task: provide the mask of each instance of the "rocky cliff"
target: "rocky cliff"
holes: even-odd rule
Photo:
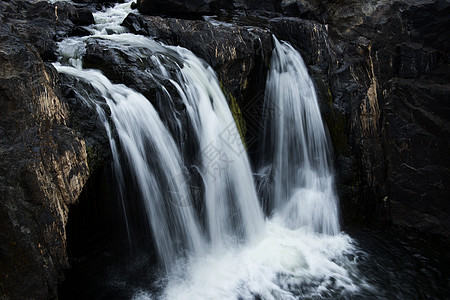
[[[77,11],[63,4],[57,8],[45,2],[33,4],[23,1],[1,1],[0,6],[0,108],[2,116],[0,122],[0,255],[0,299],[44,299],[57,297],[57,284],[63,277],[63,269],[68,266],[65,225],[67,221],[69,205],[76,201],[88,177],[87,158],[85,144],[76,132],[66,125],[71,113],[59,93],[58,74],[46,61],[55,58],[55,37],[70,31],[74,26],[71,17],[76,23],[80,16]]]

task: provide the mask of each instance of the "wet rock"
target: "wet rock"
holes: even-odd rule
[[[82,9],[77,9],[65,1],[54,4],[44,1],[27,1],[7,0],[0,3],[0,18],[4,24],[11,28],[12,32],[23,40],[33,45],[37,50],[44,61],[56,61],[56,42],[67,36],[72,31],[75,22],[78,25],[87,25],[87,23],[93,22],[92,13]]]
[[[158,15],[159,14],[172,15],[188,17],[198,17],[204,14],[207,14],[210,10],[209,1],[205,0],[185,1],[175,0],[176,1],[146,0],[137,0],[137,8],[141,13],[146,14]]]
[[[73,25],[81,26],[85,26],[89,25],[94,24],[94,20],[92,12],[87,9],[81,8],[76,10],[69,15],[69,19],[75,24]]]
[[[396,78],[386,84],[383,125],[384,129],[383,146],[386,152],[388,169],[387,173],[390,187],[388,199],[392,205],[391,216],[394,224],[416,229],[429,235],[444,236],[450,236],[450,206],[447,200],[450,189],[450,160],[447,154],[450,147],[450,106],[441,99],[450,99],[450,89],[449,85],[431,84],[425,80],[400,79]]]
[[[89,36],[91,34],[89,30],[88,30],[83,27],[79,26],[76,26],[70,31],[69,36]]]
[[[93,39],[87,41],[86,54],[84,58],[84,66],[87,68],[93,68],[101,70],[112,82],[124,84],[145,96],[153,105],[158,112],[162,120],[180,145],[184,145],[183,150],[190,153],[195,145],[191,145],[193,140],[189,136],[187,121],[187,116],[184,105],[174,85],[161,74],[156,71],[160,68],[159,63],[163,64],[166,70],[172,74],[176,74],[178,67],[176,63],[183,63],[167,60],[158,54],[163,48],[158,44],[154,42],[155,50],[141,49],[123,49],[111,47],[110,43],[104,43],[98,40]],[[194,159],[193,155],[189,155],[185,153],[187,158]],[[134,54],[133,51],[139,51],[138,55]],[[151,74],[148,69],[155,70]]]
[[[71,77],[65,74],[59,74],[60,81],[61,97],[67,105],[70,112],[72,112],[67,120],[68,126],[74,129],[85,143],[86,147],[87,159],[90,177],[94,176],[96,172],[109,164],[112,160],[111,150],[108,137],[104,125],[97,112],[96,107],[89,104],[93,101],[99,104],[108,118],[111,114],[108,106],[102,96],[88,83]],[[110,127],[113,129],[111,134],[115,135],[114,124],[110,121]]]

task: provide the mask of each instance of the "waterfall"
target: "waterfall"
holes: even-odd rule
[[[213,70],[187,50],[182,48],[177,48],[177,52],[185,62],[178,79],[181,84],[174,83],[177,87],[187,108],[188,113],[201,148],[201,162],[200,169],[205,185],[205,199],[209,237],[214,248],[223,247],[225,242],[236,237],[246,240],[257,237],[263,226],[263,217],[255,189],[248,158],[234,120]]]
[[[115,10],[109,9],[112,18],[105,17],[105,12],[95,14],[97,24],[90,28],[92,35],[88,38],[94,38],[101,42],[108,41],[109,48],[115,48],[126,54],[139,57],[144,61],[148,58],[159,67],[152,70],[153,74],[170,81],[176,88],[188,111],[190,127],[200,147],[195,167],[199,170],[205,188],[203,201],[206,209],[206,229],[212,248],[220,249],[256,238],[263,228],[263,217],[254,186],[250,165],[239,133],[213,70],[187,49],[162,45],[148,38],[127,33],[118,25],[126,7],[120,4]],[[103,96],[111,111],[111,116],[118,134],[120,144],[137,189],[144,202],[154,241],[162,262],[167,267],[171,266],[184,248],[189,254],[198,255],[208,248],[191,198],[186,171],[190,166],[186,165],[180,149],[148,100],[142,95],[122,85],[113,84],[97,70],[82,70],[82,58],[85,53],[84,44],[87,38],[66,39],[60,46],[61,60],[72,66],[55,65],[58,71],[88,82]],[[115,171],[120,190],[122,190],[124,174],[117,143],[109,133]],[[169,63],[177,72],[177,77],[170,74],[161,60]],[[163,87],[163,96],[171,103],[171,95]],[[106,126],[107,133],[112,130]],[[104,119],[104,112],[99,116]]]
[[[114,169],[125,209],[128,201],[124,186],[125,170],[129,170],[134,187],[143,201],[158,256],[166,270],[163,290],[155,295],[151,287],[143,291],[136,291],[133,299],[279,299],[313,298],[328,295],[340,296],[359,290],[355,282],[355,262],[347,258],[356,250],[350,238],[339,231],[336,200],[325,133],[312,83],[298,53],[287,44],[276,41],[266,91],[265,110],[271,112],[266,120],[265,163],[260,172],[267,173],[274,179],[264,183],[272,188],[271,199],[273,216],[264,220],[246,151],[214,71],[187,49],[164,45],[149,38],[128,33],[120,24],[130,10],[129,2],[93,14],[97,24],[86,28],[93,34],[89,37],[69,38],[59,43],[60,63],[53,64],[59,72],[79,79],[92,86],[102,97],[110,109],[113,126],[109,126],[106,114],[94,98],[84,97],[84,103],[95,106],[107,132],[113,156]],[[152,67],[145,70],[159,82],[161,86],[160,96],[169,103],[164,111],[157,111],[143,95],[122,84],[114,84],[98,70],[86,70],[81,67],[87,39],[93,39],[128,56],[140,58],[142,62],[151,63]],[[172,112],[174,90],[185,106],[188,125],[184,128],[176,113]],[[187,184],[194,168],[200,176],[202,193],[193,193]],[[196,152],[192,153],[186,150],[181,138],[183,130],[188,130]],[[203,204],[205,224],[195,209],[194,202],[199,201]],[[165,118],[173,119],[174,125],[164,123]]]
[[[96,70],[80,70],[73,67],[63,66],[55,64],[58,71],[88,82],[102,95],[111,110],[111,117],[115,126],[134,181],[136,182],[135,188],[138,189],[145,205],[153,236],[159,255],[163,263],[168,267],[179,256],[178,249],[186,249],[195,253],[200,253],[205,247],[198,222],[192,207],[189,192],[185,184],[182,159],[175,143],[166,129],[155,110],[146,98],[123,85],[112,84],[106,77]],[[122,169],[114,139],[109,134],[111,147],[113,153],[116,173],[120,185],[123,178]]]
[[[298,51],[286,42],[280,42],[274,37],[275,47],[273,51],[269,72],[266,85],[264,109],[265,113],[265,133],[263,146],[265,158],[263,169],[270,170],[273,180],[273,190],[270,196],[271,207],[274,211],[276,216],[291,228],[298,228],[304,226],[310,227],[316,231],[331,234],[336,234],[340,231],[338,218],[337,199],[334,188],[334,182],[330,159],[331,155],[313,83],[308,74],[307,69]]]

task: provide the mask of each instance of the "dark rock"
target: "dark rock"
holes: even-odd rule
[[[89,36],[91,34],[89,30],[88,30],[83,27],[79,26],[75,26],[71,31],[69,34],[69,36]]]
[[[179,45],[185,47],[204,60],[214,68],[218,74],[219,78],[228,91],[232,92],[233,96],[239,97],[245,89],[248,80],[248,76],[255,66],[255,59],[258,57],[264,57],[263,63],[267,66],[272,47],[272,43],[269,31],[264,29],[243,27],[235,25],[214,25],[208,22],[174,19],[170,18],[166,19],[159,17],[141,17],[130,14],[125,20],[123,24],[131,30],[146,31],[151,36],[170,45]]]
[[[87,9],[78,9],[73,12],[73,13],[69,15],[70,20],[76,25],[79,26],[85,26],[89,25],[94,24],[94,20],[93,15],[91,11]]]
[[[445,236],[450,236],[450,204],[447,199],[450,191],[450,160],[448,155],[450,148],[450,105],[441,99],[450,99],[450,89],[448,85],[430,84],[422,79],[418,81],[399,79],[394,79],[386,84],[385,100],[383,124],[384,132],[384,148],[386,152],[390,188],[389,199],[392,206],[391,215],[394,224],[417,229],[430,235]]]
[[[408,43],[404,43],[399,46],[400,57],[399,58],[399,77],[406,78],[417,78],[423,76],[428,77],[429,73],[436,67],[437,62],[440,58],[440,53],[436,50],[432,48],[423,48],[423,44]]]
[[[210,11],[209,4],[209,0],[198,0],[192,1],[172,0],[168,1],[166,0],[137,0],[137,8],[141,13],[146,14],[156,15],[160,14],[181,16],[186,17],[198,17],[204,14],[208,14]]]
[[[49,3],[45,1],[34,2],[26,1],[9,0],[0,2],[0,9],[1,15],[0,19],[4,19],[4,24],[10,27],[13,33],[28,43],[32,44],[37,50],[44,61],[56,61],[56,41],[61,38],[68,35],[74,26],[70,18],[77,14],[77,10],[72,6],[65,2],[58,3],[58,5]]]
[[[197,0],[193,1],[177,0],[138,0],[136,6],[142,14],[153,15],[161,15],[178,17],[190,19],[196,19],[203,15],[210,15],[219,13],[222,11],[242,10],[255,11],[268,11],[272,12],[282,10],[279,1],[275,0],[267,0],[263,1],[251,0],[236,0],[232,1],[224,0]]]
[[[110,114],[109,108],[104,99],[90,84],[71,77],[65,74],[60,74],[61,97],[65,102],[71,112],[70,116],[67,121],[68,126],[76,131],[86,144],[87,160],[89,169],[90,177],[97,171],[112,161],[112,156],[108,137],[103,123],[100,119],[95,107],[85,104],[94,101],[99,104],[108,117]],[[115,135],[114,125],[111,121],[109,126],[113,129],[111,134]]]
[[[291,17],[277,17],[269,20],[269,27],[278,39],[287,41],[300,51],[306,65],[310,68],[313,66],[322,73],[326,73],[331,62],[331,57],[329,51],[328,33],[325,25],[323,25],[314,21]]]
[[[280,6],[281,4],[281,9],[284,15],[289,16],[295,17],[299,17],[303,19],[308,19],[315,20],[319,22],[324,24],[328,22],[328,10],[327,3],[323,1],[315,0],[311,1],[299,0],[282,0]]]
[[[74,25],[67,17],[76,10],[69,3],[58,3],[58,7],[45,1],[40,2],[18,1],[0,1],[0,108],[2,115],[0,122],[0,229],[0,257],[0,299],[53,299],[57,297],[57,284],[63,277],[63,270],[68,266],[65,229],[67,220],[68,206],[76,201],[88,177],[87,156],[84,141],[66,124],[69,114],[66,104],[58,95],[58,74],[52,66],[44,64],[43,60],[55,60],[55,55],[57,32],[65,36]]]
[[[13,31],[2,25],[0,36],[0,62],[2,66],[0,73],[0,106],[3,116],[0,122],[0,193],[1,197],[0,212],[1,244],[0,249],[2,260],[0,266],[0,298],[5,299],[26,299],[32,295],[37,299],[57,298],[57,282],[63,278],[63,270],[67,265],[65,226],[67,221],[68,205],[76,201],[88,176],[85,144],[66,124],[68,113],[65,105],[57,95],[55,90],[58,75],[52,66],[46,66],[42,61],[37,51],[22,41]]]
[[[143,35],[148,35],[148,27],[145,21],[139,16],[135,14],[131,13],[124,19],[124,20],[121,25],[125,27],[130,30],[131,33]]]
[[[360,223],[371,225],[390,222],[424,232],[429,232],[448,237],[448,224],[444,221],[449,212],[448,205],[439,192],[448,190],[447,174],[449,167],[448,160],[441,155],[448,152],[447,138],[443,131],[449,119],[448,104],[437,100],[447,97],[446,87],[449,73],[448,52],[448,33],[442,30],[448,23],[448,6],[442,6],[440,1],[397,1],[390,3],[367,1],[356,3],[344,1],[329,2],[329,20],[328,29],[330,49],[334,63],[330,65],[330,83],[333,103],[341,107],[349,121],[345,128],[349,151],[355,155],[343,161],[346,166],[353,166],[353,182],[344,183],[348,198],[340,199],[344,209],[344,216],[349,215],[352,223],[359,217]],[[349,168],[339,163],[337,171],[346,173]],[[421,83],[416,85],[402,78],[413,78]]]

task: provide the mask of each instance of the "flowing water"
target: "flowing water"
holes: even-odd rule
[[[324,126],[322,120],[314,86],[306,67],[300,55],[292,46],[285,42],[280,43],[274,36],[275,45],[270,64],[271,68],[267,79],[264,105],[265,115],[263,152],[265,156],[261,173],[269,172],[273,178],[273,189],[269,201],[276,218],[291,228],[297,228],[307,226],[318,232],[329,234],[336,234],[340,231],[337,206],[337,199],[334,187],[334,181],[330,159],[331,155]]]
[[[272,215],[264,219],[244,146],[214,72],[208,65],[186,49],[163,45],[149,38],[128,33],[119,24],[131,10],[129,1],[95,14],[96,25],[88,27],[92,35],[88,37],[67,39],[60,43],[60,63],[54,64],[58,71],[88,83],[100,94],[110,109],[113,128],[108,125],[106,114],[94,100],[86,97],[85,102],[95,106],[108,134],[118,186],[124,186],[125,169],[129,169],[135,188],[143,202],[159,260],[165,272],[157,290],[152,287],[132,287],[132,299],[289,299],[345,296],[369,288],[358,272],[355,256],[356,248],[351,238],[339,230],[337,206],[326,136],[312,83],[299,54],[287,44],[276,41],[267,83],[265,109],[273,112],[265,122],[268,139],[264,147],[268,150],[263,169],[270,178]],[[98,70],[86,70],[81,67],[87,39],[95,39],[125,54],[151,60],[158,67],[145,70],[173,85],[186,108],[191,136],[199,146],[194,160],[185,156],[184,145],[177,143],[178,137],[168,130],[157,111],[143,95],[121,84],[114,84]],[[203,193],[194,194],[186,184],[192,168],[197,170],[201,177]],[[200,200],[204,209],[205,223],[194,208],[194,202]],[[182,129],[182,123],[176,120],[175,132]],[[170,101],[171,97],[163,86],[162,93]],[[124,191],[123,206],[125,210],[128,200]],[[117,137],[110,132],[117,130]]]

